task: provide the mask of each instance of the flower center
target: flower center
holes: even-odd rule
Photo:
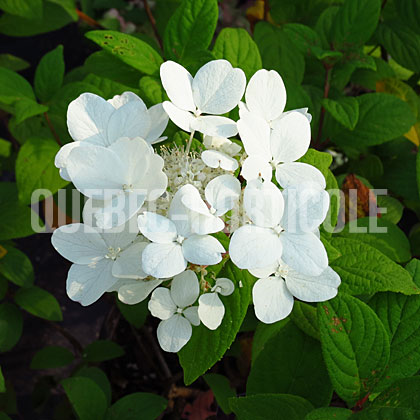
[[[275,273],[274,273],[276,277],[278,277],[285,278],[288,274],[288,267],[282,264],[279,264]]]
[[[273,228],[273,230],[277,233],[275,234],[280,235],[284,230],[280,224]]]
[[[217,211],[214,207],[210,206],[209,210],[212,215],[214,215],[216,212]]]
[[[125,192],[131,192],[133,187],[132,184],[128,185],[129,184],[123,184],[122,189]]]
[[[220,293],[222,290],[223,289],[219,286],[213,286],[213,289],[212,287],[211,292]]]
[[[185,239],[183,236],[179,235],[178,235],[176,239],[176,243],[177,242],[180,244],[182,244]]]
[[[177,311],[175,311],[179,314],[182,314],[183,312],[183,308],[177,308]]]
[[[113,247],[109,247],[108,249],[108,253],[105,256],[105,258],[114,260],[115,261],[119,254],[121,250],[121,248],[119,247],[115,249]]]

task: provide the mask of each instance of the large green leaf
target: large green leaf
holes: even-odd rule
[[[34,83],[35,92],[39,100],[43,102],[48,101],[61,86],[63,82],[65,68],[63,54],[63,46],[59,45],[53,50],[44,55],[40,61],[36,69]]]
[[[318,323],[316,307],[306,303],[296,300],[294,303],[293,310],[290,316],[291,319],[296,326],[301,329],[304,333],[317,340],[321,339],[320,338],[319,327]]]
[[[31,369],[45,369],[56,368],[68,365],[74,360],[73,354],[66,348],[58,346],[46,346],[36,353],[32,359],[30,366]]]
[[[34,281],[34,272],[32,264],[29,258],[20,250],[8,244],[1,245],[7,252],[0,260],[0,272],[5,278],[18,286],[28,287],[32,285]]]
[[[59,149],[57,143],[50,139],[30,139],[20,148],[16,162],[16,178],[19,194],[19,199],[22,203],[27,204],[38,201],[54,194],[61,188],[68,184],[68,181],[64,180],[60,177],[58,169],[54,165],[54,158]],[[45,194],[32,200],[32,193],[38,189],[46,189]]]
[[[169,20],[164,33],[164,49],[167,57],[176,61],[182,61],[189,55],[194,52],[207,50],[213,37],[216,28],[218,17],[218,5],[216,0],[183,0],[181,4]]]
[[[123,397],[114,403],[107,411],[106,420],[136,420],[140,419],[145,420],[154,420],[160,416],[160,415],[165,409],[167,405],[167,400],[157,394],[136,392],[138,393],[130,394]]]
[[[238,269],[229,260],[221,271],[218,277],[225,277],[231,279],[235,285],[235,290],[232,295],[225,297],[221,297],[225,307],[225,314],[221,325],[214,331],[207,329],[203,324],[193,329],[192,338],[184,348],[178,353],[181,365],[184,371],[184,382],[188,385],[195,381],[198,377],[204,373],[220,359],[233,342],[246,314],[250,300],[253,278],[247,271]]]
[[[98,340],[93,342],[86,346],[83,353],[83,358],[90,362],[100,362],[120,357],[125,353],[123,348],[115,342],[107,340]]]
[[[420,290],[413,282],[409,273],[400,266],[391,260],[379,251],[366,243],[353,239],[337,237],[332,237],[331,244],[343,255],[331,262],[331,267],[340,275],[342,282],[340,287],[340,291],[355,295],[362,294],[373,294],[380,291],[389,291],[402,293],[408,295],[419,294]]]
[[[63,318],[61,309],[59,303],[53,295],[45,290],[35,286],[26,288],[22,288],[18,290],[14,297],[15,301],[21,308],[38,317],[53,321],[62,321]]]
[[[0,352],[4,352],[11,349],[15,346],[19,339],[21,335],[23,326],[23,321],[21,311],[14,305],[10,303],[6,302],[0,304]]]
[[[139,86],[142,94],[142,98],[143,98],[151,105],[157,104],[167,100],[166,94],[161,83],[160,79],[155,78],[150,76],[145,76],[140,79]]]
[[[18,199],[18,195],[15,183],[3,182],[0,185],[0,213],[2,216],[0,219],[0,240],[19,238],[29,236],[35,233],[31,224],[32,221],[40,226],[41,222],[38,215],[27,206],[21,203]]]
[[[264,68],[271,69],[278,71],[283,78],[287,81],[291,81],[300,84],[303,79],[305,67],[304,55],[297,50],[287,33],[283,30],[266,22],[260,22],[255,26],[254,35],[254,39],[259,48]]]
[[[323,361],[320,343],[302,332],[294,324],[289,322],[285,327],[281,329],[265,343],[264,348],[259,354],[253,364],[247,383],[247,395],[266,393],[291,394],[303,397],[317,407],[328,405],[332,394],[332,387]]]
[[[379,41],[395,61],[404,67],[416,72],[420,69],[420,35],[410,29],[404,22],[398,21],[383,22],[379,26],[376,34]]]
[[[226,59],[231,63],[233,67],[239,67],[244,71],[248,79],[258,70],[261,69],[262,65],[261,57],[257,46],[245,29],[241,28],[223,28],[217,38],[213,50],[214,55],[218,59]]]
[[[275,419],[302,420],[313,408],[311,404],[306,400],[298,396],[285,394],[262,394],[238,398],[232,398],[229,400],[231,409],[237,416],[238,420],[262,420]]]
[[[22,37],[26,37],[49,32],[56,30],[70,23],[74,20],[74,15],[72,16],[60,5],[47,1],[43,4],[44,8],[42,17],[35,18],[30,18],[18,16],[7,13],[0,17],[0,33],[10,36]]]
[[[420,391],[420,376],[414,376],[414,377],[402,379],[396,382],[389,388],[383,391],[373,402],[371,406],[359,412],[354,414],[351,418],[355,420],[415,420],[420,418],[420,399],[418,398]]]
[[[411,257],[410,244],[403,231],[394,224],[382,218],[372,217],[366,217],[349,222],[339,234],[340,236],[355,240],[361,241],[370,245],[376,248],[392,260],[400,263],[409,261]],[[365,229],[365,232],[360,231]]]
[[[314,410],[307,414],[304,420],[347,420],[352,415],[352,411],[348,409],[336,407],[325,407],[319,408]]]
[[[108,405],[111,403],[112,398],[112,394],[111,385],[104,371],[99,368],[95,366],[90,366],[84,365],[73,375],[80,377],[88,378],[94,382],[103,392],[106,398]]]
[[[220,374],[209,373],[202,376],[212,391],[216,400],[218,404],[222,409],[225,414],[230,414],[232,411],[229,404],[229,398],[235,397],[236,393],[231,387],[229,381],[227,377]]]
[[[343,97],[336,100],[329,99],[327,98],[323,99],[322,104],[325,108],[332,116],[335,119],[345,127],[351,130],[355,129],[359,116],[359,104],[357,100],[353,97]]]
[[[43,4],[42,0],[0,0],[0,7],[4,12],[23,17],[30,19],[37,18],[42,18],[43,12]]]
[[[398,14],[403,22],[411,27],[415,31],[420,34],[420,0],[398,0],[395,4]]]
[[[107,402],[105,394],[99,386],[92,380],[86,377],[79,377],[77,376],[64,379],[61,383],[74,410],[77,414],[80,420],[103,420],[105,417],[107,409]]]
[[[335,392],[351,406],[370,392],[377,382],[382,376],[390,356],[390,344],[388,335],[382,323],[370,307],[358,299],[344,294],[342,294],[332,300],[318,304],[318,313],[320,328],[322,349],[325,361]]]
[[[86,37],[96,43],[106,51],[112,54],[128,65],[148,75],[154,75],[159,73],[160,66],[163,62],[162,58],[157,51],[145,42],[133,36],[115,31],[101,30],[96,30],[86,33]]]
[[[147,305],[147,300],[145,300],[136,304],[132,305],[125,304],[116,298],[116,303],[121,313],[126,320],[132,325],[137,328],[141,328],[144,324],[149,313]]]
[[[333,21],[331,29],[331,36],[333,40],[335,49],[341,50],[344,49],[350,49],[362,45],[368,40],[375,30],[378,23],[381,8],[381,4],[380,0],[345,0],[343,5],[339,9]]]
[[[415,118],[408,104],[395,96],[384,93],[369,93],[356,97],[359,104],[359,118],[354,130],[345,130],[338,133],[333,139],[336,143],[356,147],[377,145],[394,139],[405,134],[415,122]]]

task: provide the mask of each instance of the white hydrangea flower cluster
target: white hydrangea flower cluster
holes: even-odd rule
[[[70,298],[84,305],[92,304],[106,292],[116,291],[120,300],[127,304],[137,304],[150,296],[149,311],[161,321],[157,330],[158,341],[164,350],[177,353],[192,336],[192,327],[201,324],[212,330],[217,329],[223,321],[225,309],[221,296],[230,296],[242,279],[208,278],[205,268],[229,259],[240,269],[245,269],[258,278],[252,290],[256,317],[267,324],[286,318],[292,310],[294,297],[309,302],[323,301],[336,296],[340,278],[328,265],[327,253],[319,237],[319,227],[325,218],[329,207],[329,194],[325,191],[326,183],[321,171],[308,164],[296,161],[309,150],[311,115],[304,109],[285,112],[286,92],[282,79],[276,71],[257,71],[247,85],[244,73],[225,60],[215,60],[204,65],[194,77],[179,64],[169,61],[161,65],[161,81],[170,101],[148,108],[135,93],[126,92],[107,101],[93,94],[84,93],[69,105],[67,117],[69,133],[75,141],[60,148],[55,161],[62,177],[72,182],[76,188],[88,198],[83,213],[84,222],[60,227],[53,233],[52,242],[58,252],[73,263],[67,277],[67,292]],[[153,146],[161,140],[169,119],[190,135],[185,146]],[[190,150],[196,132],[203,134],[201,150]],[[224,116],[238,106],[240,118],[237,122]],[[229,250],[217,239],[224,235]],[[245,103],[240,102],[245,92]],[[240,140],[232,138],[239,133]]]

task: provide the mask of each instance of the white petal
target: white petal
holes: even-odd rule
[[[143,212],[138,218],[138,226],[142,234],[148,239],[153,242],[161,243],[165,243],[169,244],[176,240],[177,236],[177,230],[175,224],[169,219],[165,217],[155,213],[151,212]]]
[[[271,146],[271,151],[275,162],[293,162],[303,156],[307,151],[309,147],[311,138],[311,133],[310,124],[307,118],[302,114],[298,112],[291,112],[286,115],[272,124],[272,129],[270,142]]]
[[[287,188],[283,190],[283,195],[285,202],[284,213],[281,222],[282,227],[287,231],[292,233],[313,232],[324,220],[328,212],[330,200],[328,192],[322,189],[316,188],[312,185],[301,184],[300,186]]]
[[[97,230],[85,224],[79,223],[66,225],[59,228],[54,231],[51,240],[53,246],[63,257],[74,263],[81,264],[89,264],[104,258],[108,251],[108,247]]]
[[[134,138],[137,137],[145,138],[150,130],[151,124],[151,120],[147,110],[144,109],[144,103],[137,101],[131,101],[116,110],[110,117],[107,129],[107,134],[108,144],[110,145],[122,137]]]
[[[214,60],[209,62],[200,68],[193,79],[192,86],[194,101],[199,110],[204,113],[220,115],[228,112],[237,106],[244,93],[246,82],[246,78],[244,72],[238,68],[232,68],[231,64],[226,60]]]
[[[271,130],[269,124],[262,118],[256,115],[248,113],[241,118],[237,123],[239,134],[244,145],[245,150],[249,156],[258,156],[267,162],[271,161],[272,156],[270,146],[270,136]]]
[[[281,191],[272,183],[268,181],[262,182],[259,180],[254,180],[249,182],[244,191],[244,196],[243,205],[246,213],[253,223],[261,227],[269,227],[273,228],[280,224],[284,209],[284,200]]]
[[[245,225],[236,230],[233,234],[230,242],[229,251],[230,258],[235,265],[242,269],[264,268],[276,262],[281,256],[282,252],[282,244],[277,234],[271,229],[258,227],[251,225]]]
[[[283,113],[279,118],[281,118],[289,114],[290,113],[294,112],[298,112],[305,116],[308,120],[310,124],[312,120],[312,115],[308,112],[308,108],[306,106],[305,108],[301,108],[293,110],[288,111]]]
[[[203,200],[197,188],[190,184],[187,184],[180,188],[181,201],[184,206],[188,209],[195,212],[205,215],[210,215],[210,212],[207,206]]]
[[[67,159],[67,170],[74,184],[78,190],[89,197],[103,199],[106,189],[121,190],[126,181],[126,173],[124,165],[117,154],[108,148],[90,145],[88,146],[73,148]]]
[[[320,188],[326,188],[326,183],[325,179],[323,175],[318,169],[311,165],[305,163],[297,162],[292,162],[290,163],[285,163],[277,165],[275,175],[278,182],[282,188],[287,188],[290,186],[298,185],[302,183],[309,182],[313,182],[320,186]]]
[[[187,262],[183,254],[181,246],[177,243],[163,244],[155,243],[151,243],[144,249],[142,256],[142,266],[144,271],[154,277],[159,278],[169,278],[174,276],[185,270],[187,266]]]
[[[220,325],[223,319],[225,312],[225,308],[217,293],[206,293],[200,296],[199,301],[198,314],[202,323],[211,330],[217,329]]]
[[[246,158],[242,165],[242,169],[241,174],[243,178],[249,181],[262,178],[267,181],[271,181],[272,177],[272,173],[273,169],[270,163],[265,158],[258,155],[254,155]]]
[[[284,109],[286,102],[286,90],[282,79],[276,71],[272,70],[268,71],[262,68],[253,75],[248,84],[245,95],[246,103],[248,110],[258,115],[268,121],[273,120],[281,115]]]
[[[67,159],[70,153],[74,148],[84,144],[90,144],[86,142],[74,141],[76,142],[71,142],[66,144],[62,146],[55,156],[54,165],[60,169],[60,176],[67,181],[71,181],[71,179],[66,168],[67,163]]]
[[[177,307],[173,301],[169,289],[163,287],[159,287],[154,290],[151,296],[150,300],[148,304],[148,308],[152,315],[159,318],[163,320],[169,319],[172,315],[176,313]]]
[[[125,248],[136,240],[139,231],[135,217],[123,225],[107,230],[101,231],[101,235],[108,247],[124,249]]]
[[[290,292],[299,299],[308,302],[322,302],[334,298],[337,294],[340,283],[340,278],[336,272],[329,267],[328,267],[318,276],[306,276],[294,271],[289,272],[286,278],[286,284]]]
[[[264,323],[269,324],[279,321],[287,317],[291,313],[294,302],[293,296],[289,292],[283,279],[279,277],[270,277],[259,279],[255,284],[252,291],[255,313],[257,318]]]
[[[218,217],[210,214],[206,216],[198,213],[190,212],[189,219],[190,217],[190,224],[192,233],[200,235],[205,235],[222,231],[225,227],[224,221]]]
[[[190,236],[192,232],[191,229],[190,215],[191,211],[183,204],[182,200],[184,195],[189,193],[190,189],[196,188],[189,184],[188,184],[179,189],[175,194],[170,205],[168,214],[169,218],[173,221],[176,226],[178,234],[184,237]]]
[[[147,242],[137,242],[132,244],[127,248],[125,250],[121,251],[117,258],[114,262],[112,272],[113,276],[120,278],[143,279],[149,276],[143,271],[142,264],[142,253],[148,244]]]
[[[191,263],[201,265],[213,265],[219,263],[222,259],[221,254],[226,251],[217,239],[208,235],[192,235],[182,243],[182,247],[185,258]]]
[[[221,168],[227,171],[234,172],[239,166],[238,161],[230,156],[216,150],[206,150],[201,153],[201,158],[206,165],[212,168]]]
[[[171,295],[172,299],[179,308],[185,308],[193,304],[197,299],[199,295],[199,284],[197,276],[192,270],[187,270],[175,276],[171,284]]]
[[[146,141],[150,144],[154,144],[160,137],[166,128],[169,120],[168,116],[162,105],[163,104],[157,104],[148,109],[148,114],[151,122],[150,129],[145,138]]]
[[[286,232],[282,232],[280,237],[283,247],[283,253],[281,257],[284,262],[293,269],[299,272],[299,273],[311,276],[318,276],[328,267],[328,257],[323,244],[317,236],[313,233],[295,234]]]
[[[235,287],[233,282],[229,279],[225,278],[220,278],[216,279],[215,287],[221,288],[220,289],[219,293],[224,296],[228,296],[232,294],[234,290]]]
[[[183,130],[187,132],[191,132],[192,130],[191,126],[195,118],[191,112],[183,110],[179,108],[170,102],[165,100],[162,105],[165,111],[173,123]]]
[[[198,306],[192,306],[194,307],[189,307],[184,310],[183,313],[187,320],[189,320],[192,325],[197,326],[200,324],[200,319],[198,313]]]
[[[213,136],[230,137],[235,136],[238,132],[237,126],[236,122],[226,117],[209,115],[207,116],[200,116],[193,119],[190,124],[191,128],[204,134],[205,135]]]
[[[234,208],[235,204],[237,204],[241,193],[241,186],[239,180],[230,174],[222,175],[215,178],[208,183],[205,189],[205,196],[207,201],[215,211],[215,216],[220,216],[224,214],[228,211]]]
[[[143,101],[139,96],[132,92],[128,91],[126,91],[120,95],[116,95],[111,99],[107,100],[107,102],[111,104],[115,109],[117,109],[129,102],[134,101],[138,102],[142,104],[144,112],[147,108]]]
[[[161,321],[157,329],[157,335],[159,343],[162,349],[167,352],[171,352],[176,353],[188,342],[191,337],[192,333],[192,328],[190,323],[187,319],[180,315],[176,314],[169,319],[164,321]]]
[[[90,305],[96,301],[111,287],[119,280],[112,275],[112,260],[106,259],[102,259],[102,260],[86,265],[73,264],[68,273],[66,288],[68,296],[73,300],[79,302],[84,306]]]
[[[276,272],[279,266],[279,264],[277,260],[276,262],[275,262],[269,266],[263,268],[249,269],[249,271],[254,277],[261,278],[265,278],[269,277]]]
[[[118,290],[118,296],[119,300],[126,304],[133,305],[143,301],[147,298],[152,291],[162,283],[162,280],[153,279],[151,280],[136,280],[122,286]]]
[[[193,98],[192,89],[192,76],[186,69],[179,64],[172,61],[167,61],[160,66],[160,75],[163,86],[169,98],[175,106],[181,109],[194,112],[196,109]]]
[[[67,124],[70,136],[76,141],[88,140],[92,143],[100,145],[107,145],[107,139],[106,132],[109,120],[115,109],[112,105],[102,98],[92,93],[84,93],[70,103],[67,112]]]

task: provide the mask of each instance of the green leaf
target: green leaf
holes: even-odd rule
[[[103,420],[105,417],[107,409],[107,403],[105,395],[101,388],[96,383],[90,379],[85,377],[79,377],[72,377],[62,380],[61,383],[74,410],[80,419],[81,420]]]
[[[18,286],[27,287],[32,285],[34,281],[34,272],[32,264],[29,258],[22,252],[18,249],[8,244],[1,245],[7,252],[0,260],[0,272],[5,278]]]
[[[414,376],[414,377],[402,379],[394,383],[391,387],[384,391],[377,397],[369,407],[357,413],[353,414],[352,419],[359,420],[414,420],[420,418],[420,401],[418,397],[420,390],[420,376]]]
[[[383,325],[371,308],[359,299],[343,294],[329,301],[318,304],[318,314],[321,336],[321,341],[324,358],[335,392],[351,406],[371,391],[374,386],[382,376],[390,356],[390,344],[388,335]]]
[[[3,373],[0,365],[0,393],[5,393],[6,391],[6,387],[4,378]]]
[[[73,376],[88,378],[101,388],[106,398],[108,406],[111,402],[112,396],[111,385],[105,373],[100,368],[93,366],[89,366],[83,365]]]
[[[47,102],[61,86],[62,86],[65,68],[63,54],[63,45],[58,45],[55,49],[49,52],[42,57],[36,69],[34,83],[35,93],[39,100],[43,102]]]
[[[114,359],[120,357],[125,354],[124,350],[121,346],[114,342],[106,340],[97,340],[86,346],[84,350],[83,357],[86,361],[91,362],[102,362],[108,360]]]
[[[144,324],[149,313],[147,304],[147,300],[138,303],[133,305],[124,304],[124,303],[117,299],[116,301],[117,305],[123,316],[130,324],[137,328],[141,328]]]
[[[249,80],[256,71],[262,68],[262,63],[260,54],[256,44],[245,29],[241,28],[223,28],[217,38],[213,50],[214,55],[218,59],[226,59],[231,63],[233,67],[238,67],[242,69]]]
[[[377,249],[394,261],[402,263],[411,259],[410,245],[408,239],[400,228],[394,224],[382,218],[372,217],[365,217],[349,222],[339,234],[340,237],[345,237],[354,240],[361,241]],[[358,230],[366,230],[366,233],[356,231]]]
[[[13,71],[20,71],[29,68],[30,66],[29,62],[13,55],[11,54],[6,53],[4,54],[0,54],[0,67],[3,67]]]
[[[46,189],[48,194],[41,197],[43,199],[54,194],[61,188],[69,183],[61,178],[57,169],[54,165],[55,156],[59,149],[57,143],[50,139],[28,139],[20,149],[16,161],[16,179],[19,192],[19,200],[25,204],[36,202],[37,200],[33,201],[32,194],[36,189]]]
[[[17,37],[27,37],[56,30],[72,22],[73,18],[59,5],[48,1],[44,2],[44,6],[43,16],[35,19],[12,15],[7,13],[0,17],[0,33],[10,36]]]
[[[12,150],[12,143],[9,141],[0,138],[0,157],[5,158],[6,158],[10,157]]]
[[[23,324],[23,320],[21,312],[16,306],[10,303],[6,302],[0,304],[0,352],[4,352],[8,351],[14,347],[19,340],[22,333]]]
[[[38,224],[42,223],[40,220],[38,215],[28,207],[22,204],[18,199],[16,185],[15,183],[2,182],[0,185],[0,213],[2,216],[0,219],[0,240],[19,238],[29,236],[34,233],[31,223],[33,221]]]
[[[343,255],[331,262],[331,267],[340,275],[342,283],[341,282],[340,291],[355,295],[364,294],[372,294],[381,291],[389,291],[402,293],[407,295],[418,294],[420,290],[413,282],[411,277],[407,271],[376,249],[369,245],[360,241],[347,238],[333,237],[330,243]]]
[[[352,411],[348,409],[335,407],[325,407],[319,408],[314,410],[307,414],[304,420],[345,420],[349,419],[352,414]]]
[[[235,290],[233,294],[227,297],[221,297],[225,308],[225,314],[221,325],[214,331],[208,329],[203,325],[194,328],[191,340],[187,344],[178,354],[181,365],[184,371],[184,382],[189,385],[216,363],[222,357],[233,342],[246,314],[251,295],[251,290],[253,283],[253,277],[244,270],[240,270],[228,260],[218,277],[225,277],[231,279],[235,285]],[[240,288],[240,281],[242,285]]]
[[[21,76],[15,72],[4,68],[0,68],[0,102],[1,102],[7,105],[11,105],[15,102],[24,99],[30,99],[35,100],[35,96],[32,89],[31,85]]]
[[[69,365],[74,359],[73,353],[66,348],[58,346],[47,346],[42,349],[36,353],[32,359],[30,366],[31,369],[44,369],[57,368]]]
[[[213,37],[216,28],[218,17],[218,5],[216,0],[183,0],[175,12],[169,20],[164,33],[164,48],[166,57],[177,61],[182,60],[193,52],[207,50]]]
[[[56,4],[63,8],[71,18],[73,21],[77,21],[79,18],[76,7],[75,0],[46,0],[48,1]]]
[[[306,400],[298,396],[285,394],[262,394],[238,398],[229,398],[230,407],[237,416],[238,420],[256,420],[279,419],[279,414],[281,413],[282,418],[289,420],[302,420],[313,408],[311,404]]]
[[[290,317],[294,324],[302,331],[309,336],[317,340],[321,339],[320,338],[319,327],[318,323],[316,307],[310,305],[296,300],[294,303],[293,310]]]
[[[388,195],[378,195],[377,198],[377,203],[378,207],[382,209],[387,209],[385,210],[381,210],[382,219],[390,221],[392,223],[397,224],[401,219],[403,213],[404,207],[402,203],[397,199]]]
[[[273,69],[279,72],[282,77],[287,81],[291,81],[301,85],[303,79],[305,67],[305,63],[303,54],[297,51],[288,34],[283,30],[266,22],[258,22],[255,27],[254,34],[254,39],[259,48],[264,68]]]
[[[336,14],[331,27],[331,36],[334,41],[334,45],[335,49],[342,50],[351,49],[355,47],[363,45],[372,35],[378,23],[381,8],[381,4],[380,0],[346,0]]]
[[[323,361],[320,343],[306,335],[292,323],[288,323],[285,327],[281,329],[265,343],[264,349],[260,352],[253,364],[247,382],[247,395],[272,393],[277,394],[291,394],[300,396],[311,402],[314,406],[318,407],[329,404],[332,394],[332,387]]]
[[[399,16],[402,21],[409,26],[413,30],[420,34],[420,0],[400,0],[395,3],[396,9]]]
[[[339,8],[338,6],[330,6],[325,9],[320,15],[316,23],[315,28],[316,31],[320,36],[323,47],[329,50],[331,46],[332,37],[331,34],[333,23],[338,12]]]
[[[311,53],[313,47],[321,48],[321,40],[318,34],[313,29],[308,26],[302,24],[294,23],[288,23],[283,26],[284,30],[300,53],[307,55]]]
[[[36,18],[41,18],[43,14],[43,7],[42,0],[0,0],[0,9],[7,13],[14,15],[20,16],[31,19]]]
[[[339,144],[348,145],[354,147],[377,145],[394,139],[405,134],[415,122],[415,118],[408,104],[392,95],[384,93],[369,93],[356,97],[359,104],[359,119],[353,131],[347,130],[341,132],[334,136],[334,141]]]
[[[410,70],[418,72],[420,65],[420,36],[409,28],[404,22],[398,21],[391,21],[379,24],[376,34],[378,40],[397,63]]]
[[[212,391],[217,402],[225,414],[230,414],[232,411],[229,404],[229,399],[235,397],[236,397],[236,393],[231,387],[229,381],[227,377],[219,374],[209,373],[202,376]]]
[[[112,53],[101,50],[103,51],[98,51],[90,55],[85,61],[84,66],[87,72],[92,73],[98,76],[106,78],[129,86],[136,87],[141,76],[141,72],[124,63]]]
[[[326,98],[322,100],[322,104],[325,108],[332,116],[336,120],[348,129],[353,130],[357,123],[359,116],[359,104],[357,100],[353,97],[341,97],[340,99],[334,100]]]
[[[148,76],[145,76],[140,79],[139,86],[142,93],[142,97],[152,105],[159,103],[161,103],[167,99],[166,94],[160,81],[160,79]]]
[[[97,30],[86,33],[86,37],[94,42],[104,49],[107,52],[112,54],[128,65],[148,75],[155,75],[159,73],[160,66],[163,62],[162,58],[157,51],[144,41],[130,35],[114,31]]]
[[[26,288],[22,288],[18,290],[14,297],[16,303],[23,309],[35,316],[52,321],[62,321],[63,318],[61,309],[59,303],[53,295],[45,290],[35,286]]]
[[[136,420],[140,419],[145,420],[154,420],[159,417],[162,412],[167,408],[167,400],[161,396],[150,393],[144,393],[139,392],[127,395],[117,401],[109,408],[106,416],[106,420]]]

